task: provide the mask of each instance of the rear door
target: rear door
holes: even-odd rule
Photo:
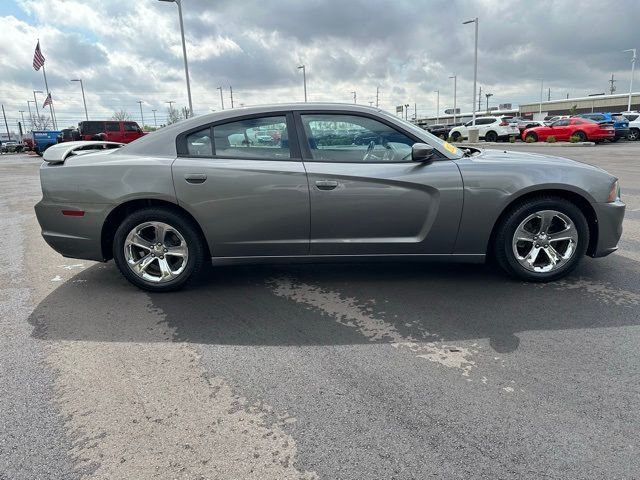
[[[107,140],[115,142],[123,142],[123,136],[121,130],[121,122],[117,121],[106,121],[105,124],[105,131],[107,135]]]
[[[309,233],[310,213],[308,183],[295,134],[292,115],[286,111],[238,118],[195,129],[178,136],[178,157],[172,167],[174,183],[179,203],[192,213],[201,226],[207,239],[212,256],[219,257],[305,255],[309,254]]]
[[[462,208],[463,189],[461,175],[456,164],[450,160],[438,157],[430,164],[411,162],[411,146],[419,140],[411,134],[372,114],[311,112],[296,113],[298,130],[304,138],[301,142],[309,181],[311,209],[311,255],[414,254],[447,254],[452,252]],[[359,145],[353,138],[370,138],[369,144]]]

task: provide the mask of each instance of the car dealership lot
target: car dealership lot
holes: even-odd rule
[[[583,148],[505,144],[503,148],[566,156],[599,165],[620,178],[627,211],[620,251],[604,259],[586,259],[569,278],[550,284],[528,284],[510,280],[494,268],[469,265],[397,264],[228,267],[213,269],[205,283],[175,294],[147,294],[130,286],[112,265],[64,259],[42,241],[32,207],[39,198],[38,157],[11,154],[0,158],[0,240],[5,278],[0,291],[0,386],[0,478],[79,478],[84,474],[104,478],[425,478],[631,478],[640,475],[637,398],[640,393],[640,282],[640,143],[623,142]]]

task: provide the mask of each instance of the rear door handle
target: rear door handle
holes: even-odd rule
[[[186,182],[193,184],[200,184],[206,181],[207,177],[207,175],[206,174],[198,173],[190,173],[184,175]]]
[[[338,182],[336,181],[324,180],[320,180],[315,182],[316,187],[320,190],[325,190],[325,191],[334,189],[338,186]]]

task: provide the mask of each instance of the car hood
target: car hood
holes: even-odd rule
[[[525,164],[526,165],[543,165],[583,168],[601,172],[609,173],[599,167],[567,158],[539,153],[523,152],[487,149],[481,149],[479,153],[469,158],[482,162],[493,162],[511,165]]]

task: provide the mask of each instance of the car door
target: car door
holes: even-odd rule
[[[118,142],[122,142],[121,122],[117,121],[106,121],[105,124],[105,130],[107,137],[108,141]]]
[[[555,122],[551,125],[551,131],[550,135],[554,136],[558,141],[568,141],[571,133],[570,119],[562,119]]]
[[[292,124],[292,114],[281,112],[264,115],[243,117],[203,126],[181,134],[177,141],[178,156],[173,165],[172,172],[178,202],[194,216],[202,228],[209,245],[212,256],[223,257],[305,255],[309,254],[309,231],[310,213],[308,183]]]
[[[452,252],[462,208],[463,186],[459,169],[453,161],[437,156],[431,164],[411,162],[411,146],[420,140],[391,122],[372,114],[341,112],[310,112],[296,113],[296,121],[300,135],[304,161],[309,181],[311,209],[311,255],[423,254],[447,254]],[[357,145],[353,140],[353,130],[373,139],[366,145]]]

